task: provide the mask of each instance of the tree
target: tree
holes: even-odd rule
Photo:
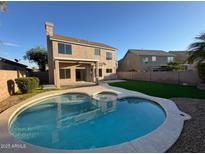
[[[39,70],[44,71],[45,71],[45,67],[47,63],[48,60],[47,55],[47,50],[45,48],[37,47],[35,48],[33,48],[27,51],[25,56],[23,57],[25,60],[29,60],[29,62],[33,62],[37,64],[39,66]]]
[[[179,71],[181,68],[179,63],[175,62],[169,62],[167,65],[169,70],[174,71],[172,70],[176,71]]]
[[[0,1],[0,12],[6,12],[7,10],[7,2],[3,1]],[[1,45],[1,44],[4,42],[0,40],[0,47]]]
[[[0,1],[0,13],[2,11],[3,12],[7,11],[7,3],[4,1]]]
[[[205,60],[205,33],[202,34],[195,38],[199,41],[193,43],[189,46],[189,50],[188,54],[189,56],[187,60],[188,60],[188,63],[192,63],[196,61],[199,63]]]
[[[199,41],[192,43],[189,47],[189,53],[188,51],[189,56],[187,60],[189,62],[187,63],[192,63],[197,62],[197,65],[199,76],[202,80],[202,82],[205,82],[205,69],[204,65],[205,61],[205,33],[203,33],[197,37],[195,38]]]
[[[203,83],[204,82],[205,84],[205,63],[201,62],[203,63],[198,63],[197,67],[198,69],[199,76]]]

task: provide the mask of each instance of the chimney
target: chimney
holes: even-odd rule
[[[49,22],[45,22],[45,27],[47,36],[53,36],[53,32],[54,24]]]

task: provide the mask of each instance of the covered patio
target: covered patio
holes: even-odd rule
[[[98,67],[99,67],[98,60],[81,59],[65,58],[61,59],[60,57],[55,60],[54,75],[54,83],[57,88],[64,87],[76,87],[89,85],[93,85],[98,84],[99,77]]]

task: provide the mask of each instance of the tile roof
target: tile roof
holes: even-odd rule
[[[179,50],[180,51],[176,50],[174,51],[168,51],[171,53],[185,53],[185,54],[189,52],[185,50],[182,51],[181,49],[181,51]]]
[[[54,39],[62,41],[66,41],[72,43],[76,43],[88,45],[98,47],[109,49],[114,50],[116,50],[116,48],[110,46],[102,43],[94,42],[86,40],[76,38],[65,36],[55,34],[52,36],[50,36],[51,41],[53,39]]]
[[[137,49],[129,49],[128,52],[130,52],[136,55],[148,55],[153,56],[151,55],[156,56],[154,55],[159,56],[175,56],[175,55],[168,52],[166,52],[162,50],[151,50]]]

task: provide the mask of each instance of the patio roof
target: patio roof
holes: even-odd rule
[[[62,57],[55,57],[55,60],[68,61],[75,61],[79,62],[77,61],[86,62],[97,62],[100,60],[96,59],[86,59],[76,58]]]

